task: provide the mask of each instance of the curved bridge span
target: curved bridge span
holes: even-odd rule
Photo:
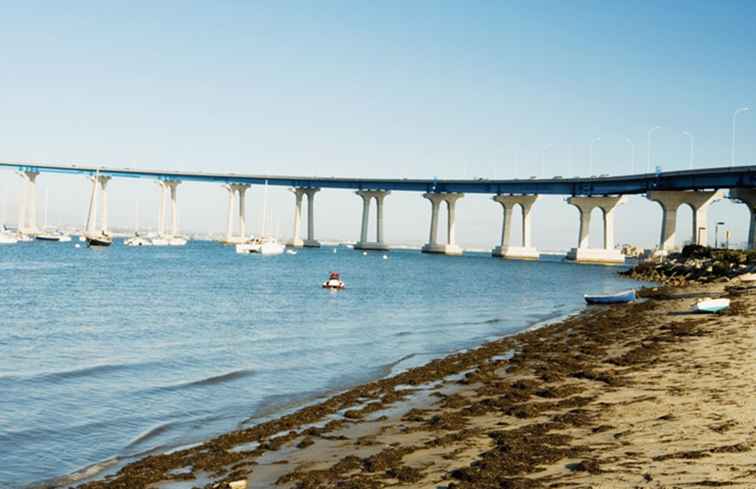
[[[316,177],[181,171],[154,169],[149,170],[106,166],[20,162],[0,162],[0,167],[18,171],[26,186],[19,209],[18,234],[33,235],[40,233],[36,221],[36,178],[43,173],[82,175],[92,180],[89,216],[96,216],[100,199],[100,224],[95,218],[88,220],[86,234],[108,233],[107,208],[107,184],[111,178],[153,179],[159,183],[161,193],[158,235],[170,241],[178,235],[176,212],[177,186],[183,182],[204,182],[220,184],[228,191],[228,211],[225,243],[247,242],[245,195],[251,185],[289,186],[295,196],[294,227],[289,246],[319,246],[314,229],[314,201],[316,193],[322,189],[352,189],[363,201],[362,226],[356,249],[388,250],[384,235],[383,205],[386,198],[392,191],[420,192],[432,204],[428,243],[423,248],[423,252],[458,255],[464,252],[456,243],[455,227],[456,203],[467,194],[489,194],[502,208],[501,243],[492,250],[492,255],[513,259],[538,259],[539,253],[531,241],[532,211],[540,195],[561,195],[580,212],[580,228],[577,247],[569,251],[568,258],[578,262],[597,263],[624,263],[625,257],[614,244],[614,210],[633,194],[642,194],[660,205],[662,212],[662,227],[658,250],[664,253],[675,249],[677,209],[685,204],[693,209],[694,242],[707,245],[709,233],[707,210],[712,202],[727,197],[747,205],[750,213],[748,246],[756,249],[756,166],[725,167],[619,176],[531,179],[435,179]],[[590,225],[592,210],[601,209],[603,220],[603,247],[590,248]],[[512,213],[518,206],[522,214],[522,242],[516,245],[510,243]],[[378,207],[375,240],[367,239],[372,201]],[[439,240],[439,212],[446,204],[446,240]],[[307,239],[300,235],[303,201],[307,196]],[[238,205],[238,233],[234,235],[234,212]],[[168,206],[171,210],[171,225],[169,230],[166,221]]]
[[[472,179],[468,180],[452,179],[356,178],[336,177],[292,176],[181,171],[154,169],[137,169],[109,166],[12,162],[0,162],[0,166],[24,172],[76,174],[92,176],[97,172],[104,176],[119,178],[134,178],[236,184],[262,185],[266,183],[277,186],[366,190],[380,190],[426,192],[454,192],[496,194],[588,195],[637,194],[655,190],[696,190],[745,187],[756,187],[756,166],[744,166],[618,176],[574,178],[526,179]]]

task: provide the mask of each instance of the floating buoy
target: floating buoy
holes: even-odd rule
[[[334,248],[333,251],[333,253],[337,253],[337,249]]]
[[[367,251],[363,251],[363,256],[367,256],[368,252],[367,254]]]
[[[388,260],[388,256],[384,254],[383,257],[384,260]]]
[[[75,246],[75,248],[80,248],[81,246],[80,244],[76,243]]]

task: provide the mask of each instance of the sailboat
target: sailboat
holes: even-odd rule
[[[36,239],[41,241],[62,242],[71,242],[71,237],[65,234],[56,231],[48,232],[48,221],[49,199],[49,189],[46,189],[45,194],[45,201],[44,222],[43,229],[42,233],[36,235]]]
[[[86,226],[85,237],[88,247],[106,247],[112,245],[112,237],[103,230],[95,233],[96,219],[97,189],[99,173],[99,167],[96,171],[93,181],[93,186],[87,220]]]
[[[134,236],[124,240],[124,245],[127,246],[137,247],[142,246],[151,246],[152,242],[148,239],[144,237],[139,235],[139,203],[140,202],[136,201],[135,208],[135,229]]]
[[[265,228],[267,213],[267,197],[268,183],[266,179],[264,190],[264,196],[263,215],[261,236],[253,239],[246,243],[241,243],[236,245],[235,249],[237,253],[244,254],[257,253],[263,255],[280,255],[284,253],[285,249],[285,245],[281,243],[274,237],[265,235]]]

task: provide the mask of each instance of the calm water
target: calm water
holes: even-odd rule
[[[616,276],[616,269],[554,262],[542,263],[500,261],[484,255],[457,257],[428,256],[415,252],[393,252],[387,261],[379,253],[366,256],[347,248],[312,250],[276,257],[238,256],[229,248],[210,243],[193,242],[185,248],[126,248],[119,243],[106,250],[75,249],[74,243],[33,243],[0,247],[0,487],[21,487],[75,471],[115,457],[122,460],[156,449],[191,443],[264,417],[330,391],[426,362],[432,358],[581,308],[584,291],[613,291],[632,284]],[[318,287],[331,269],[341,271],[349,290],[334,294]]]

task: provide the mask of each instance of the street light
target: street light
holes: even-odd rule
[[[751,109],[748,107],[742,107],[734,111],[732,121],[732,135],[731,152],[731,156],[730,165],[731,167],[735,165],[735,125],[738,114],[749,111]]]
[[[541,177],[544,178],[544,165],[545,155],[549,148],[550,149],[553,145],[554,144],[550,144],[543,148],[541,155]]]
[[[693,170],[694,162],[694,138],[692,134],[687,131],[683,131],[682,134],[688,137],[690,145],[689,160],[689,169]]]
[[[636,160],[635,149],[635,145],[631,138],[627,137],[626,140],[630,145],[631,147],[632,173],[634,174],[635,172],[635,164]]]
[[[662,128],[659,126],[655,126],[648,131],[647,144],[647,173],[651,173],[651,138],[654,132]]]
[[[719,221],[721,222],[717,222],[715,226],[715,249],[719,248],[718,247],[718,232],[719,226],[724,226],[725,224],[725,222]]]
[[[594,145],[595,143],[600,141],[600,137],[596,137],[590,144],[589,149],[589,176],[592,176],[593,172],[593,151]]]

